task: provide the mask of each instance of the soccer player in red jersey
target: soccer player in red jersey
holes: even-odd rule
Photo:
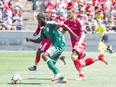
[[[37,51],[36,54],[34,65],[35,66],[29,67],[27,68],[31,71],[35,71],[37,68],[38,62],[39,64],[41,54],[47,50],[51,45],[51,43],[47,37],[45,40],[41,41],[40,46]],[[38,26],[34,34],[33,35],[33,36],[37,36],[40,32],[42,28],[42,27],[45,27],[43,26],[41,27],[39,23],[38,22]],[[60,56],[60,60],[62,60],[64,64],[65,65],[66,65],[65,56]]]
[[[74,61],[74,64],[76,68],[79,73],[79,77],[75,79],[78,80],[85,80],[84,74],[82,68],[82,67],[87,66],[92,64],[98,60],[99,60],[105,63],[106,64],[108,64],[103,54],[98,55],[97,57],[93,58],[89,57],[91,58],[84,59],[85,57],[86,40],[86,38],[85,40],[86,32],[85,27],[84,27],[82,22],[80,21],[82,20],[77,19],[75,12],[75,9],[73,8],[69,8],[68,11],[68,19],[63,23],[66,24],[78,37],[78,39],[76,40],[73,38],[71,34],[70,35],[72,47],[72,49],[73,47],[71,56],[73,63]]]

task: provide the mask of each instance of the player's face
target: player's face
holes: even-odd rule
[[[71,19],[74,17],[74,13],[70,10],[68,10],[68,18]]]
[[[45,26],[46,24],[46,18],[44,13],[39,13],[37,16],[38,23],[42,26]]]
[[[42,18],[38,18],[38,22],[41,26],[45,26],[46,23],[44,18],[40,17]]]

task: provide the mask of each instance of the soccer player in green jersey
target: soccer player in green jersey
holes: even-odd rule
[[[67,79],[66,81],[63,76],[61,74],[59,70],[55,65],[56,62],[61,54],[64,50],[66,46],[66,43],[64,39],[64,35],[63,34],[67,31],[71,34],[72,34],[75,39],[77,39],[77,37],[72,31],[71,29],[70,31],[70,28],[64,24],[61,24],[57,23],[54,21],[47,22],[46,19],[46,17],[44,13],[39,13],[37,16],[39,24],[42,26],[45,26],[42,30],[39,38],[37,39],[26,38],[26,40],[32,42],[36,43],[40,43],[43,40],[47,38],[51,41],[52,45],[47,51],[43,53],[42,57],[43,59],[47,64],[50,70],[54,73],[54,78],[53,76],[52,81],[56,81],[59,80],[58,82],[60,81],[64,83],[67,83]]]

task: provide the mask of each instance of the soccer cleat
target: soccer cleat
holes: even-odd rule
[[[68,81],[68,80],[64,78],[65,79],[61,79],[56,82],[56,84],[59,83],[67,83]]]
[[[28,70],[32,71],[36,71],[36,67],[32,66],[33,67],[29,67]]]
[[[66,65],[66,61],[65,58],[66,60],[65,56],[61,56],[60,58],[63,62],[65,66]]]
[[[103,55],[105,54],[101,54],[98,56],[99,60],[100,60],[106,64],[107,66],[108,62],[106,60],[105,56]]]
[[[58,74],[55,74],[51,81],[55,81],[58,80],[62,78],[62,75],[60,73],[56,73]]]
[[[109,50],[110,53],[114,53],[114,51],[113,50]]]
[[[109,45],[108,50],[110,53],[114,53],[113,49],[112,51],[112,46],[110,46]]]
[[[85,77],[80,76],[74,80],[78,81],[82,81],[83,80],[84,82],[85,78]]]

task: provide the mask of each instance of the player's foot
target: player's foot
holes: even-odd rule
[[[32,71],[36,71],[36,67],[32,66],[33,67],[29,67],[28,70]]]
[[[109,46],[108,49],[110,53],[114,53],[113,49],[112,51],[112,46]]]
[[[68,80],[64,78],[65,79],[61,79],[56,82],[57,83],[67,83],[68,81]]]
[[[58,80],[62,78],[62,75],[60,73],[56,73],[58,74],[55,74],[51,81],[55,81]]]
[[[84,82],[85,78],[85,77],[80,76],[74,80],[78,81],[82,81],[83,80]]]
[[[100,60],[106,64],[107,66],[108,62],[106,60],[105,56],[103,55],[105,54],[101,54],[98,56],[99,60]]]
[[[109,51],[110,53],[114,53],[114,51],[112,50]]]
[[[60,58],[63,62],[65,66],[66,64],[66,60],[65,56],[61,56]]]

